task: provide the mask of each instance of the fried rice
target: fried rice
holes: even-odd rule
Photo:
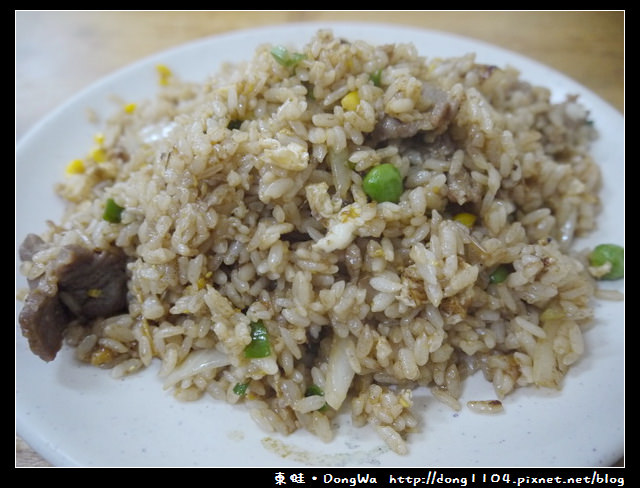
[[[71,164],[55,190],[69,203],[64,217],[39,236],[36,248],[23,256],[21,271],[35,287],[25,295],[27,305],[36,290],[68,312],[68,294],[60,276],[60,252],[77,248],[122,255],[126,305],[110,315],[67,314],[60,334],[79,360],[109,370],[118,378],[158,364],[160,384],[179,400],[192,401],[206,397],[244,407],[262,429],[286,435],[302,428],[330,442],[337,416],[345,412],[356,425],[373,427],[393,451],[406,454],[411,433],[420,431],[421,413],[413,411],[412,392],[419,387],[457,411],[465,407],[485,414],[502,410],[501,399],[523,386],[561,389],[565,373],[584,355],[583,331],[593,318],[594,278],[583,256],[571,250],[574,239],[595,229],[599,208],[600,170],[588,152],[597,129],[576,96],[552,103],[549,89],[529,84],[514,68],[482,64],[472,53],[454,58],[423,57],[412,44],[379,45],[335,37],[330,30],[320,30],[305,46],[258,46],[252,59],[225,66],[202,83],[185,82],[168,67],[159,67],[161,85],[156,97],[119,107],[101,129],[93,151]],[[401,174],[403,189],[397,201],[375,201],[364,191],[363,178],[372,169],[388,162]],[[478,372],[494,385],[495,398],[462,404],[464,379]],[[37,354],[36,326],[24,319],[23,332]],[[117,209],[116,218],[106,218],[106,201]],[[103,292],[93,285],[87,301]]]

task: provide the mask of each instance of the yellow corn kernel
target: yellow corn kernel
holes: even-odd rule
[[[160,85],[167,85],[172,76],[172,72],[171,71],[166,65],[160,64],[155,67],[159,76],[159,81]]]
[[[551,306],[546,308],[540,316],[541,321],[546,322],[544,321],[560,319],[564,318],[566,314],[563,309],[558,306]]]
[[[90,363],[94,366],[99,366],[108,362],[113,359],[113,352],[109,349],[102,346],[92,352],[90,359]]]
[[[427,69],[428,73],[432,73],[438,66],[442,64],[442,58],[437,57],[432,59],[430,63],[428,64]]]
[[[102,290],[94,288],[87,290],[87,295],[92,298],[97,298],[101,296],[102,292]]]
[[[197,286],[198,290],[201,290],[205,288],[206,284],[206,280],[204,277],[200,277],[197,281]]]
[[[96,133],[94,136],[94,140],[97,145],[102,146],[104,142],[104,134],[100,133]]]
[[[380,258],[385,257],[385,251],[381,248],[376,248],[372,253],[372,257],[375,257]]]
[[[357,90],[349,93],[342,98],[341,103],[343,109],[348,111],[352,111],[356,110],[360,102],[360,98]]]
[[[84,172],[85,170],[84,162],[80,159],[75,159],[70,162],[67,166],[65,172],[70,175],[73,174],[80,174]]]
[[[107,160],[106,152],[101,148],[95,148],[90,152],[90,156],[94,161],[99,162],[103,162]]]
[[[134,112],[136,108],[136,104],[134,103],[129,103],[124,106],[124,111],[129,114],[133,113]]]
[[[476,220],[476,216],[470,213],[465,212],[461,212],[461,213],[456,214],[453,219],[457,221],[470,228],[474,225]]]
[[[411,402],[409,402],[405,396],[401,395],[400,394],[398,401],[399,399],[399,404],[405,408],[410,408],[411,406]]]

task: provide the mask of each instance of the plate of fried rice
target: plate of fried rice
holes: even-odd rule
[[[208,38],[149,57],[90,86],[37,125],[16,145],[16,432],[55,466],[442,466],[609,466],[624,455],[624,116],[585,88],[560,73],[501,48],[449,34],[390,25],[309,23],[267,27]]]

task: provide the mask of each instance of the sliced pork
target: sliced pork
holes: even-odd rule
[[[86,322],[99,317],[108,317],[126,311],[127,303],[127,286],[126,255],[118,248],[106,250],[96,250],[77,245],[68,245],[61,248],[53,262],[49,263],[47,272],[37,279],[28,281],[30,289],[19,317],[22,333],[28,338],[31,351],[46,361],[53,360],[62,346],[65,328],[74,320]],[[47,244],[36,235],[28,235],[20,248],[19,254],[22,261],[31,260],[36,253],[47,248]]]

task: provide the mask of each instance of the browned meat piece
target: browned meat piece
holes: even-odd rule
[[[89,319],[99,317],[107,317],[123,311],[126,306],[127,281],[126,272],[126,258],[123,252],[104,251],[96,252],[80,246],[65,246],[58,257],[59,264],[57,268],[58,282],[58,294],[60,299],[76,317]]]
[[[28,338],[31,351],[46,361],[52,361],[62,346],[64,331],[71,321],[76,319],[86,321],[99,317],[108,317],[125,311],[127,303],[127,286],[126,255],[120,250],[108,250],[98,251],[75,245],[63,246],[59,254],[47,274],[38,279],[29,282],[30,290],[19,318],[23,335]],[[20,249],[20,258],[29,261],[37,251],[47,246],[39,237],[31,235],[25,239]]]
[[[459,103],[442,89],[428,83],[424,83],[421,92],[421,105],[428,108],[424,113],[425,117],[406,122],[394,117],[386,115],[379,120],[374,129],[369,135],[367,143],[374,147],[386,140],[411,138],[420,132],[429,132],[435,135],[441,134],[447,129],[449,124],[458,111]]]
[[[24,240],[21,245],[19,249],[19,256],[22,261],[30,261],[34,254],[46,247],[46,243],[42,239],[41,237],[35,234],[29,234]]]
[[[381,142],[393,139],[403,139],[412,137],[418,133],[425,125],[424,121],[420,120],[419,121],[405,122],[390,116],[384,116],[376,125],[374,129],[371,133],[368,140],[370,145],[375,146]]]
[[[64,331],[73,317],[69,311],[63,306],[58,297],[48,295],[39,288],[34,288],[29,293],[19,317],[22,333],[28,340],[31,351],[45,361],[52,361],[62,346]]]
[[[429,115],[429,121],[432,127],[431,129],[437,134],[441,134],[448,128],[449,124],[457,114],[459,106],[459,100],[453,98],[445,91],[429,83],[424,83],[422,86],[421,96],[424,103],[432,103]]]

